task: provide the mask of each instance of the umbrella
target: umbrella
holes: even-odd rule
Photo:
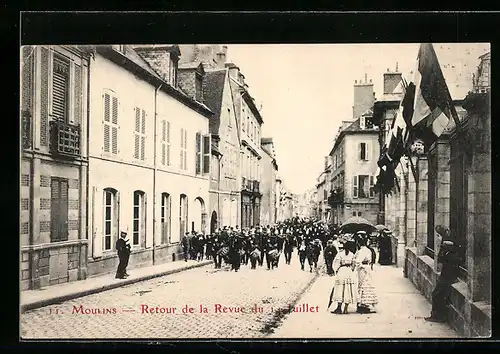
[[[370,231],[370,232],[376,229],[374,225],[372,223],[365,219],[361,217],[351,217],[341,225],[339,231],[342,232],[354,233],[358,231]]]
[[[388,229],[388,227],[384,225],[380,224],[379,224],[374,227],[378,230],[376,231],[382,231]]]

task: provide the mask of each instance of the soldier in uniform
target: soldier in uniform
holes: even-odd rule
[[[235,270],[236,273],[240,269],[241,261],[241,257],[240,250],[241,252],[243,246],[242,243],[242,238],[238,235],[233,233],[230,237],[230,251],[229,255],[231,264],[231,270]]]
[[[189,232],[186,232],[181,241],[182,246],[184,255],[184,259],[186,263],[187,262],[190,249],[189,248],[190,245]]]
[[[268,239],[266,245],[266,257],[267,269],[270,270],[273,265],[273,269],[277,262],[276,261],[276,260],[271,257],[269,253],[274,250],[278,251],[278,240],[277,235],[273,234],[271,234]]]
[[[285,238],[284,248],[284,252],[286,264],[290,265],[291,263],[292,254],[294,246],[294,239],[293,234],[291,229],[288,229]]]
[[[120,238],[116,242],[115,246],[118,253],[119,260],[119,264],[117,270],[115,278],[119,279],[123,279],[129,276],[126,271],[126,267],[127,267],[131,251],[131,246],[129,241],[127,238],[127,232],[123,231],[120,234]]]

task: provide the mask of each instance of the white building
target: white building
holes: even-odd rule
[[[181,235],[188,231],[207,231],[205,206],[209,199],[210,148],[209,119],[212,113],[206,106],[185,94],[177,86],[177,65],[180,52],[177,45],[137,46],[120,46],[98,46],[90,67],[89,185],[88,209],[89,213],[89,245],[88,274],[93,275],[114,270],[118,261],[116,256],[115,243],[121,231],[127,231],[132,247],[130,267],[159,263],[179,259]]]

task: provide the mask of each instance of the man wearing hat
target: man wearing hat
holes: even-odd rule
[[[116,274],[115,279],[123,279],[129,276],[126,271],[126,268],[128,264],[129,258],[131,251],[131,246],[129,241],[127,237],[127,232],[123,230],[120,234],[120,238],[116,242],[116,247],[118,254],[119,259],[119,263]]]
[[[443,241],[442,241],[438,256],[437,261],[442,264],[442,268],[434,290],[432,294],[432,308],[430,317],[425,318],[425,320],[433,322],[446,322],[447,318],[447,306],[448,306],[451,289],[451,285],[455,282],[457,277],[459,260],[457,252],[457,246],[449,239],[450,235],[450,231],[446,226],[438,225],[435,229],[438,234],[442,237]]]
[[[189,237],[189,232],[186,232],[181,241],[182,246],[184,255],[184,259],[186,263],[188,259],[190,242]]]
[[[389,229],[384,229],[381,233],[379,241],[379,264],[382,265],[391,265],[392,263],[392,243],[391,239],[392,233]]]

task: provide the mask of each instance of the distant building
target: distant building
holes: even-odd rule
[[[328,221],[334,224],[340,224],[353,216],[360,216],[376,224],[379,210],[379,204],[375,194],[374,187],[375,176],[379,154],[378,133],[378,128],[372,124],[372,107],[374,99],[373,85],[370,80],[368,81],[365,74],[365,82],[355,81],[354,90],[354,101],[353,120],[343,122],[328,158],[328,169],[330,186],[323,191],[326,195],[325,208],[331,209],[331,217]]]
[[[261,179],[260,190],[262,194],[261,207],[261,225],[271,225],[277,222],[277,206],[276,191],[277,187],[276,178],[277,180],[278,167],[272,138],[261,138],[261,144],[263,153],[263,157],[261,161]]]

